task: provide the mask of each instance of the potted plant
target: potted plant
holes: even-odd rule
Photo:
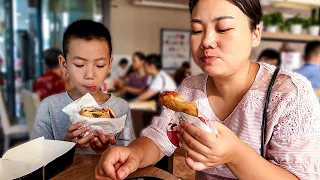
[[[307,25],[308,31],[310,35],[318,36],[320,31],[320,23],[319,19],[318,19],[316,14],[313,14],[312,16],[307,19]]]
[[[301,34],[304,27],[306,27],[306,22],[305,18],[301,17],[300,14],[295,15],[294,17],[287,19],[286,23],[290,28],[290,32],[293,34]]]
[[[277,32],[279,27],[283,22],[283,17],[281,12],[274,12],[276,13],[267,14],[263,15],[262,18],[263,24],[266,28],[266,31],[269,32]]]

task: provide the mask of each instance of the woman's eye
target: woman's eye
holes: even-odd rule
[[[84,65],[73,64],[75,65],[75,66],[80,68],[84,66]]]
[[[192,31],[192,34],[197,34],[202,33],[202,30],[198,31]]]
[[[225,33],[230,30],[232,29],[230,28],[228,29],[218,29],[217,31],[220,33]]]

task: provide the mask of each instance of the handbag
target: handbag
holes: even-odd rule
[[[276,68],[276,70],[274,72],[268,88],[267,90],[266,99],[264,107],[262,122],[261,135],[261,144],[260,155],[265,158],[265,150],[266,132],[267,112],[271,92],[277,76],[280,69],[281,68]]]

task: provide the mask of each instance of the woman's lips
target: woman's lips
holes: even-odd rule
[[[83,86],[89,91],[94,91],[98,88],[96,86]]]
[[[207,64],[217,59],[219,57],[213,56],[203,56],[202,55],[201,60]]]

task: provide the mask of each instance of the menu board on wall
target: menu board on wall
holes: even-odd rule
[[[186,30],[180,30],[162,29],[161,32],[161,48],[162,64],[164,69],[176,69],[181,66],[181,64],[185,61],[190,61],[190,45],[189,41],[190,31]]]

